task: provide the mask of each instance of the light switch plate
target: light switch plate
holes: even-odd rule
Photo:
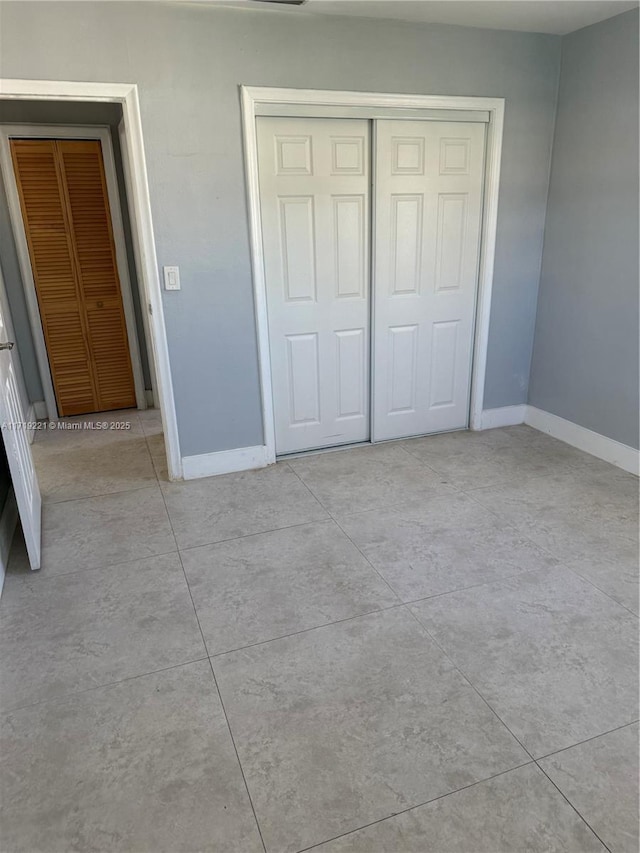
[[[163,268],[164,282],[165,290],[180,290],[181,287],[180,282],[179,266],[164,266]]]

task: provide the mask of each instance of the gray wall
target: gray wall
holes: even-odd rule
[[[562,66],[529,401],[533,405],[629,445],[638,447],[639,378],[638,370],[638,11],[634,10],[567,36],[563,41]]]
[[[119,104],[81,103],[58,104],[51,102],[13,101],[0,99],[0,124],[18,124],[25,123],[69,125],[110,125],[117,181],[118,181],[129,274],[131,285],[145,388],[151,389],[151,382],[140,303],[136,269],[131,236],[119,139],[117,128],[123,113]],[[32,335],[16,249],[9,214],[3,177],[0,171],[0,245],[5,285],[16,338],[16,348],[21,364],[25,382],[27,398],[23,404],[44,400],[44,395]]]
[[[159,264],[179,264],[183,291],[163,294],[182,454],[188,455],[263,443],[242,155],[239,84],[506,97],[506,114],[496,260],[485,403],[486,408],[526,402],[536,307],[559,64],[560,39],[554,36],[309,15],[304,9],[246,10],[200,7],[195,4],[7,2],[1,4],[1,76],[138,83]]]

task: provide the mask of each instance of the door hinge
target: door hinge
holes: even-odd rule
[[[153,314],[152,305],[151,303],[148,303],[148,309],[149,315],[151,315]]]

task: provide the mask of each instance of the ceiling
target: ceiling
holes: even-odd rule
[[[304,15],[336,15],[397,20],[416,23],[432,23],[507,30],[549,33],[563,35],[638,7],[638,0],[305,0],[304,6],[286,6],[277,2],[261,2],[254,0],[214,0],[214,4],[247,8],[273,10],[277,13]]]

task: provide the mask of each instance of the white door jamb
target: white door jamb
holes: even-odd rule
[[[56,420],[59,415],[55,395],[26,237],[9,143],[11,138],[98,139],[101,146],[116,254],[116,262],[124,311],[130,357],[134,381],[137,409],[147,409],[146,399],[129,273],[111,135],[108,126],[83,126],[26,124],[21,125],[0,125],[0,164],[4,177],[11,223],[15,239],[24,290],[48,416],[50,420]]]

